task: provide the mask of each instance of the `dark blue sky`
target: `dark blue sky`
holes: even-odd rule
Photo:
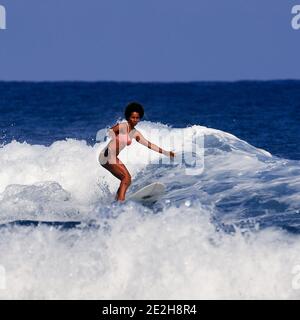
[[[291,28],[291,10],[293,5],[300,4],[300,0],[162,0],[0,0],[0,4],[6,6],[7,16],[7,30],[0,30],[0,80],[97,80],[138,81],[179,81],[212,80],[268,79],[300,79],[300,30],[296,31]]]

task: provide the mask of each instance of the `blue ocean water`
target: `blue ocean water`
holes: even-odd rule
[[[174,127],[182,128],[196,124],[228,132],[257,147],[267,150],[273,154],[282,158],[300,160],[300,133],[299,129],[300,117],[300,81],[242,81],[240,82],[202,82],[180,83],[137,83],[99,82],[94,83],[78,82],[40,83],[0,82],[0,96],[1,128],[0,143],[7,143],[14,139],[21,142],[25,141],[32,144],[38,144],[49,145],[55,141],[67,138],[83,139],[90,143],[94,143],[97,130],[113,124],[116,119],[123,115],[124,106],[130,101],[140,101],[146,108],[145,120],[167,124]]]
[[[293,287],[293,268],[299,263],[300,203],[300,81],[242,81],[238,82],[201,82],[179,83],[66,82],[52,83],[0,82],[0,264],[6,268],[8,288],[0,297],[21,298],[212,298],[298,298],[300,293]],[[184,166],[175,164],[152,165],[147,157],[151,151],[135,143],[128,150],[130,161],[127,166],[133,179],[129,192],[154,181],[166,183],[167,192],[158,203],[149,207],[129,202],[121,205],[111,202],[118,187],[118,181],[98,164],[97,156],[105,143],[96,139],[97,133],[123,118],[124,108],[129,101],[138,101],[145,106],[145,117],[138,127],[147,138],[153,130],[166,130],[175,136],[195,134],[204,138],[204,167],[200,172],[196,166],[187,174]],[[155,137],[153,142],[163,146],[164,141]],[[29,272],[37,269],[35,276]]]

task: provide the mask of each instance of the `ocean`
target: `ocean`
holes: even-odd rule
[[[241,81],[233,82],[142,83],[112,82],[0,82],[0,299],[274,299],[300,299],[300,289],[300,81]],[[145,116],[137,126],[146,138],[163,147],[169,137],[173,136],[175,153],[181,136],[197,136],[202,141],[203,159],[202,168],[180,163],[150,162],[149,153],[159,160],[161,156],[135,142],[127,149],[128,169],[133,179],[128,193],[155,181],[166,184],[166,192],[157,203],[150,206],[129,202],[118,204],[113,201],[119,181],[98,164],[97,158],[105,143],[102,134],[107,128],[124,119],[124,108],[130,101],[138,101],[145,107]]]

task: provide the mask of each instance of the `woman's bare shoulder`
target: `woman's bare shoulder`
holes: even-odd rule
[[[135,137],[141,133],[135,128],[133,130],[133,137]]]
[[[139,130],[135,129],[134,128],[135,132],[134,130],[133,138],[137,140],[138,142],[142,137],[143,139],[143,136]]]
[[[127,128],[126,125],[126,123],[122,122],[118,123],[117,123],[109,129],[113,130],[115,133],[119,133],[119,131],[122,131]]]

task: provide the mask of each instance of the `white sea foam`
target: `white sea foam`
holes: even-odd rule
[[[72,140],[58,141],[49,147],[13,142],[0,147],[0,266],[5,267],[6,289],[0,291],[0,299],[115,298],[139,299],[170,298],[251,298],[300,298],[300,293],[293,284],[295,279],[294,267],[300,264],[300,238],[275,228],[286,222],[297,228],[297,209],[299,212],[300,175],[298,162],[275,158],[266,151],[258,149],[228,133],[199,126],[180,129],[170,128],[159,123],[144,122],[139,125],[139,130],[148,138],[152,129],[166,129],[175,136],[196,134],[205,136],[205,153],[204,172],[187,176],[181,163],[153,165],[147,156],[152,152],[157,159],[161,156],[134,142],[126,155],[123,151],[120,155],[121,160],[131,160],[126,164],[133,178],[132,190],[153,181],[160,181],[166,184],[167,192],[157,207],[148,208],[130,202],[122,205],[111,204],[119,181],[98,164],[97,156],[106,143],[101,142],[89,147],[85,141]],[[6,223],[18,220],[59,221],[85,221],[79,228],[59,229],[45,225],[34,226],[13,226]],[[166,130],[165,140],[158,137],[152,137],[151,141],[164,147],[169,136]],[[240,223],[251,220],[256,227],[249,229]],[[225,233],[226,225],[236,229],[234,233]],[[95,220],[93,226],[85,225],[89,220]]]
[[[111,227],[109,231],[99,229],[59,231],[53,228],[43,227],[12,228],[1,230],[0,253],[0,261],[6,271],[6,290],[0,290],[0,298],[11,299],[76,299],[177,299],[181,298],[198,299],[233,298],[237,299],[254,298],[300,298],[300,291],[292,288],[295,275],[291,271],[300,261],[300,239],[274,230],[267,230],[254,234],[242,235],[238,232],[233,235],[217,232],[209,220],[210,212],[197,206],[189,206],[171,207],[158,215],[147,214],[138,206],[127,205],[120,209],[118,218],[110,221]]]

